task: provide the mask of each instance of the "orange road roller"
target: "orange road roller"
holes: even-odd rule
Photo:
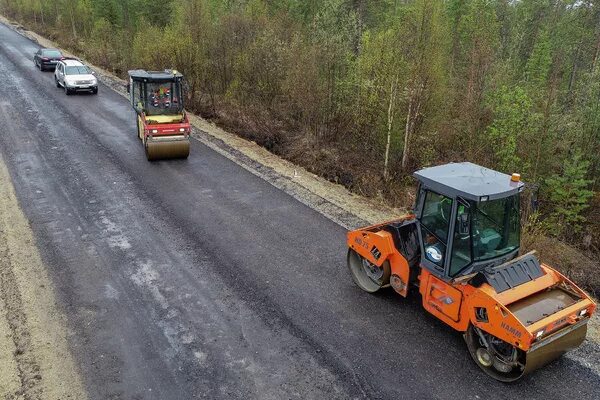
[[[348,232],[347,238],[348,250],[347,262],[354,281],[364,291],[372,293],[388,286],[405,298],[409,291],[419,289],[424,309],[463,334],[468,349],[475,363],[491,377],[504,382],[514,381],[579,346],[585,339],[588,323],[597,306],[586,293],[555,269],[541,263],[534,252],[520,255],[520,195],[525,186],[518,174],[508,175],[470,163],[452,163],[416,171],[413,176],[420,182],[414,212],[397,220]]]
[[[191,127],[183,104],[183,75],[175,70],[155,71],[133,70],[128,72],[129,76],[128,91],[130,95],[131,104],[137,115],[137,136],[143,143],[147,159],[151,161],[165,159],[188,158],[190,150],[190,137]]]

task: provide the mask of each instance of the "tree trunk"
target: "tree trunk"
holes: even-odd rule
[[[591,71],[594,72],[596,68],[600,54],[600,14],[596,22],[596,43],[592,65]]]
[[[72,3],[70,10],[70,14],[72,29],[73,34],[74,38],[77,38],[77,34],[75,22],[74,9],[75,5],[73,4]]]
[[[42,2],[41,1],[39,2],[40,6],[40,12],[41,22],[44,27],[45,25],[44,10],[44,6]]]
[[[598,59],[600,55],[600,34],[599,32],[597,39],[595,51],[592,66],[592,72],[595,71],[597,65]]]
[[[391,142],[391,138],[393,125],[395,114],[395,103],[397,95],[397,89],[398,85],[399,77],[396,77],[392,83],[391,82],[389,103],[387,116],[388,124],[387,137],[385,154],[384,161],[384,168],[383,175],[386,182],[389,178],[389,157]]]
[[[402,159],[402,166],[403,170],[406,170],[410,154],[409,148],[411,136],[414,132],[422,104],[422,99],[425,87],[425,83],[419,83],[409,91],[409,103],[406,121],[403,152]]]
[[[364,29],[364,22],[366,10],[366,4],[365,0],[353,0],[352,6],[356,14],[357,18],[357,23],[355,35],[354,40],[354,52],[356,56],[360,55],[361,51],[362,37]]]
[[[408,161],[409,151],[409,142],[411,134],[412,128],[412,120],[413,110],[414,104],[412,95],[411,97],[410,95],[408,111],[406,121],[403,152],[402,159],[402,167],[405,171]]]
[[[541,130],[537,135],[536,150],[536,154],[532,174],[532,181],[536,182],[538,178],[538,173],[540,170],[540,164],[542,160],[544,143],[550,134],[552,107],[556,100],[556,94],[558,89],[559,81],[558,70],[552,70],[544,104],[543,115]]]
[[[579,57],[581,47],[581,43],[579,43],[575,53],[572,70],[570,75],[567,93],[567,98],[570,100],[572,96],[573,88],[577,72],[578,67]]]

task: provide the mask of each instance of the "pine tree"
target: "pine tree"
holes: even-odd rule
[[[583,160],[580,152],[576,152],[572,158],[567,158],[564,163],[563,169],[561,173],[555,174],[546,180],[549,204],[552,210],[547,221],[550,227],[550,231],[559,237],[569,232],[581,233],[582,225],[586,220],[583,213],[589,206],[589,201],[595,192],[588,189],[590,185],[591,181],[586,179],[589,166],[589,161]]]

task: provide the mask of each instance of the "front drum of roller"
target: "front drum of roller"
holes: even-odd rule
[[[587,324],[584,324],[534,349],[527,352],[521,352],[524,368],[520,369],[516,368],[508,372],[503,372],[498,370],[492,365],[488,366],[481,362],[479,353],[482,349],[472,326],[468,330],[465,335],[465,339],[470,353],[476,364],[488,375],[497,380],[504,382],[514,382],[553,361],[560,357],[567,352],[580,346],[583,342],[586,336],[587,330]]]
[[[176,141],[147,141],[145,146],[147,159],[151,161],[170,159],[183,159],[188,158],[190,151],[190,144],[189,140],[178,140]]]
[[[565,354],[565,353],[578,347],[582,344],[585,339],[587,331],[587,324],[583,324],[583,325],[569,332],[555,340],[536,349],[527,353],[526,356],[526,365],[523,374],[524,375],[528,374],[542,367]]]

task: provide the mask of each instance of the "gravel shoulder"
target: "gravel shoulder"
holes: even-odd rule
[[[0,398],[6,399],[83,400],[87,398],[77,369],[68,349],[67,340],[69,333],[65,327],[65,319],[56,307],[55,294],[45,268],[37,251],[33,234],[18,204],[6,166],[0,157],[0,372]]]

